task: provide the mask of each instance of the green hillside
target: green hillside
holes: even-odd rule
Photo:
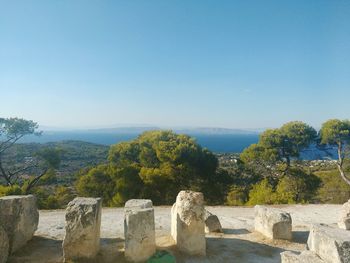
[[[39,143],[30,143],[16,144],[6,152],[4,157],[6,165],[10,167],[11,166],[22,163],[30,158],[34,157],[35,153],[45,148],[55,148],[60,150],[61,162],[58,172],[58,181],[66,181],[81,169],[86,169],[97,165],[106,162],[109,146],[101,145],[80,141],[62,141],[60,142],[54,142],[41,144]]]

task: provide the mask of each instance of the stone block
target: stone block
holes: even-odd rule
[[[278,209],[257,205],[255,208],[255,219],[254,221],[255,231],[259,232],[271,239],[279,239],[292,240],[292,220],[290,214]]]
[[[127,210],[135,208],[141,208],[139,209],[149,208],[153,208],[153,205],[152,200],[146,199],[129,199],[125,204],[125,209]]]
[[[222,227],[220,222],[217,216],[213,214],[206,210],[205,211],[205,231],[206,233],[213,232],[222,232]]]
[[[349,201],[343,204],[340,217],[338,223],[339,228],[345,229],[346,230],[350,230],[350,199]]]
[[[190,191],[181,191],[176,198],[176,203],[173,205],[171,213],[171,234],[176,244],[179,251],[192,255],[199,255],[203,256],[206,255],[205,225],[205,220],[204,198],[202,193]]]
[[[6,263],[9,253],[9,242],[7,234],[4,229],[0,226],[0,263]]]
[[[39,215],[37,207],[36,198],[32,195],[25,195],[21,196],[6,196],[0,198],[0,223],[3,228],[7,234],[9,242],[9,252],[12,253],[16,251],[25,245],[33,236],[37,228],[39,219]]]
[[[309,250],[314,252],[323,260],[328,263],[350,263],[350,231],[338,228],[335,228],[320,224],[315,224],[311,226],[309,235],[307,243]]]
[[[63,243],[63,252],[64,262],[67,262],[77,260],[91,260],[95,258],[100,248],[100,237],[101,215],[101,210],[102,202],[101,198],[86,198],[78,197],[69,203],[66,209],[66,224],[65,229],[66,231]]]
[[[127,260],[134,262],[144,262],[149,258],[156,252],[155,233],[155,227],[154,212],[153,205],[151,200],[143,199],[133,199],[126,202],[125,207],[124,229],[125,241],[125,256]]]

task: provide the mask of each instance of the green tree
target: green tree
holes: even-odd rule
[[[22,194],[22,190],[18,185],[6,186],[0,185],[0,197],[10,195],[20,195]]]
[[[74,199],[76,195],[73,191],[73,187],[67,187],[60,185],[55,188],[55,190],[54,194],[57,201],[59,207],[62,208],[66,207],[66,206],[70,201]]]
[[[231,186],[231,187],[226,197],[226,204],[232,206],[241,206],[245,204],[247,202],[248,198],[248,193],[246,188],[239,186]]]
[[[318,188],[318,192],[317,199],[322,203],[344,204],[346,201],[350,199],[350,186],[343,180],[339,180],[339,171],[336,169],[333,170],[323,171],[315,171],[315,175],[319,177],[321,181],[321,185],[319,189]]]
[[[34,175],[30,176],[29,180],[24,184],[23,188],[25,193],[27,194],[31,191],[33,187],[37,185],[40,179],[42,179],[45,175],[52,178],[55,174],[56,169],[58,169],[60,164],[61,159],[60,158],[60,151],[56,149],[52,148],[44,148],[36,153],[35,158],[31,165],[32,165],[33,170],[37,173]]]
[[[226,200],[227,194],[230,190],[230,185],[232,185],[235,181],[235,175],[237,175],[232,172],[229,172],[223,169],[217,169],[217,171],[211,176],[205,180],[204,179],[200,189],[205,195],[206,202],[209,204],[214,205],[222,205]]]
[[[35,195],[37,199],[39,209],[54,209],[65,208],[68,203],[72,200],[73,200],[76,195],[73,191],[73,187],[66,187],[61,185],[59,186],[54,187],[52,186],[48,187],[47,185],[39,185],[33,189],[31,193]]]
[[[156,195],[156,192],[152,193],[145,194],[144,185],[139,175],[140,169],[132,165],[119,168],[113,167],[111,169],[112,173],[112,177],[115,182],[115,193],[113,196],[111,204],[114,205],[121,206],[128,200],[134,198],[141,198],[145,196],[147,197]],[[156,190],[160,191],[163,189],[158,189]]]
[[[247,164],[254,165],[266,171],[269,171],[270,175],[277,174],[281,170],[285,173],[290,167],[292,158],[298,158],[301,151],[309,146],[317,138],[317,131],[310,126],[300,121],[294,121],[285,124],[281,127],[277,129],[268,129],[260,135],[258,143],[250,146],[244,150],[240,156],[241,160]]]
[[[18,180],[17,175],[31,168],[29,164],[14,170],[4,168],[3,157],[4,153],[12,147],[16,142],[22,138],[27,135],[40,135],[40,132],[37,131],[38,127],[38,124],[32,121],[16,118],[0,118],[0,140],[1,138],[0,145],[0,175],[5,181],[8,186],[12,185]]]
[[[3,158],[4,154],[22,138],[28,135],[39,135],[42,133],[38,129],[38,124],[32,121],[19,118],[0,118],[0,177],[7,186],[11,186],[19,184],[23,186],[23,192],[28,193],[49,170],[56,170],[60,162],[59,152],[54,149],[47,148],[39,152],[34,156],[29,157],[28,160],[24,160],[20,165],[15,165],[10,167],[6,167]],[[24,173],[35,174],[30,176],[29,180],[21,180],[20,175]]]
[[[124,202],[123,192],[129,193],[133,191],[122,191],[122,189],[131,189],[134,184],[139,193],[144,197],[152,198],[156,204],[171,203],[180,189],[189,189],[200,190],[205,187],[207,181],[214,177],[218,164],[217,158],[211,152],[197,144],[194,139],[186,135],[179,135],[171,131],[148,131],[139,136],[138,138],[132,141],[118,144],[111,147],[109,155],[109,160],[111,165],[116,171],[114,176],[122,187],[118,187],[117,196],[118,202]],[[123,175],[123,170],[129,168],[127,176]]]
[[[347,157],[348,153],[348,149],[350,141],[350,120],[344,120],[332,119],[325,122],[322,126],[319,134],[320,136],[320,144],[324,145],[328,145],[337,148],[338,159],[336,164],[341,177],[348,185],[350,185],[350,181],[349,177],[345,173],[344,166],[344,162]]]
[[[312,201],[321,182],[319,178],[313,174],[309,174],[301,169],[297,168],[291,168],[288,172],[288,174],[284,175],[278,182],[275,193],[276,203],[285,203],[287,204],[292,203],[304,203]]]
[[[144,133],[132,141],[119,143],[110,147],[107,168],[102,171],[97,171],[93,169],[86,175],[79,178],[77,185],[78,193],[90,196],[104,196],[110,205],[122,205],[130,198],[151,198],[155,204],[169,204],[174,201],[178,192],[184,189],[188,189],[204,191],[209,202],[217,202],[218,197],[223,200],[226,192],[226,184],[229,180],[227,173],[217,173],[218,161],[214,154],[198,145],[194,139],[186,135],[180,135],[170,131],[149,131]],[[98,178],[103,178],[103,183],[97,183]],[[113,185],[113,189],[106,186]]]
[[[86,175],[82,175],[77,181],[76,186],[77,191],[80,196],[97,197],[102,197],[103,203],[108,206],[112,198],[115,190],[115,183],[112,179],[110,175],[109,167],[106,165],[100,165],[95,168],[92,168]]]
[[[267,178],[266,178],[261,181],[253,186],[249,193],[249,201],[246,203],[249,205],[273,204],[276,202],[275,197],[274,189],[273,187]]]
[[[286,174],[281,177],[274,180],[269,180],[269,178],[266,178],[261,181],[253,186],[249,193],[249,198],[248,205],[263,204],[281,204],[304,203],[314,200],[315,195],[316,196],[318,188],[321,182],[319,178],[313,174],[308,174],[302,169],[293,167],[288,170]]]

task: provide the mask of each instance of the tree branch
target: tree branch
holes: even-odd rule
[[[35,186],[42,176],[43,176],[47,173],[48,169],[47,167],[43,172],[32,180],[30,182],[27,187],[25,191],[25,192],[27,195],[34,186]]]
[[[350,185],[350,179],[346,177],[345,173],[342,168],[343,167],[338,164],[337,165],[338,169],[343,180],[349,185]]]
[[[12,177],[20,173],[30,169],[33,168],[38,167],[35,165],[31,165],[24,167],[17,170],[13,172],[8,171],[10,172],[8,172],[9,176],[8,175],[9,179],[12,179]]]
[[[3,169],[1,154],[0,152],[0,171],[2,176],[5,180],[8,186],[11,186],[11,184],[12,186],[11,181],[4,168]]]
[[[16,136],[11,139],[8,140],[1,144],[0,150],[0,154],[2,153],[11,147],[19,140],[25,135],[23,134]],[[12,140],[14,141],[11,141]]]

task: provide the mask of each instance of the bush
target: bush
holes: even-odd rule
[[[79,196],[90,197],[102,197],[104,205],[109,205],[110,202],[114,194],[115,190],[115,182],[111,178],[108,169],[107,165],[100,165],[95,168],[91,169],[86,175],[81,176],[78,180],[76,184],[76,189],[79,195]]]
[[[232,186],[226,197],[226,204],[232,206],[240,206],[244,205],[247,201],[248,198],[247,191],[244,187],[236,186]]]
[[[37,199],[37,202],[39,209],[56,209],[65,208],[68,203],[72,200],[74,199],[75,195],[72,188],[67,187],[63,186],[53,187],[50,188],[46,186],[39,186],[32,189],[31,194],[35,195]]]
[[[55,188],[55,198],[57,201],[58,207],[61,208],[65,208],[69,202],[75,198],[76,196],[76,195],[73,190],[73,188],[69,187],[61,186],[59,186]]]
[[[294,168],[289,170],[287,175],[283,176],[278,182],[275,193],[275,202],[281,204],[307,203],[313,200],[315,196],[317,190],[320,184],[320,179],[313,174],[308,174],[301,169]]]
[[[186,189],[199,191],[203,191],[206,198],[211,204],[223,203],[229,183],[227,173],[217,173],[218,161],[215,155],[206,149],[202,148],[194,139],[186,135],[179,135],[171,131],[149,131],[143,133],[137,138],[129,142],[124,142],[111,146],[108,158],[108,164],[94,168],[84,175],[79,178],[76,187],[79,194],[83,196],[103,197],[104,205],[111,205],[122,206],[128,199],[135,198],[147,198],[152,199],[155,205],[172,204],[180,190]]]
[[[0,185],[0,197],[4,196],[13,195],[21,195],[22,193],[22,189],[17,185],[10,186],[6,186]]]
[[[339,172],[336,170],[329,171],[319,171],[314,173],[320,178],[321,182],[321,186],[318,190],[317,195],[317,199],[319,202],[326,203],[341,204],[345,202],[350,199],[350,186],[345,183],[339,175]]]
[[[265,178],[260,182],[254,185],[253,186],[249,193],[249,201],[246,203],[249,205],[272,204],[274,204],[276,200],[275,199],[275,195],[273,187],[268,180],[268,179]]]

